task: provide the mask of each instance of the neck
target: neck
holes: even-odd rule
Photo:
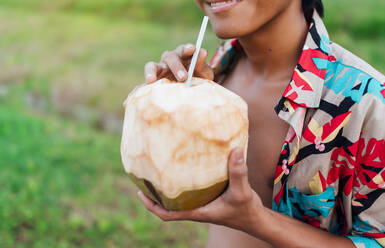
[[[301,1],[293,1],[291,5],[255,32],[243,37],[239,37],[239,41],[243,48],[246,55],[246,62],[254,75],[268,81],[269,79],[276,80],[281,80],[287,77],[290,77],[297,63],[303,47],[308,31],[308,25],[302,12],[301,7]]]

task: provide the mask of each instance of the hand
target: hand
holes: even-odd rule
[[[145,66],[145,79],[146,83],[152,83],[162,78],[167,78],[171,80],[178,81],[183,81],[187,80],[188,76],[188,72],[187,71],[196,48],[193,44],[186,44],[185,45],[181,45],[173,51],[167,51],[162,54],[161,59],[159,63],[152,62],[148,62]],[[212,69],[206,62],[207,57],[208,53],[205,49],[201,49],[198,54],[197,63],[194,72],[194,76],[196,76],[207,79],[212,80],[214,79],[214,73]]]
[[[186,44],[185,45],[181,45],[173,51],[167,51],[162,54],[161,61],[158,63],[152,62],[148,62],[145,66],[145,83],[138,86],[133,90],[129,94],[126,99],[123,103],[123,107],[126,107],[126,102],[128,97],[137,89],[147,84],[152,83],[162,78],[167,78],[174,81],[183,81],[187,80],[188,76],[187,70],[191,62],[191,60],[196,48],[193,44]],[[194,72],[194,76],[196,76],[207,79],[212,80],[214,79],[214,71],[206,62],[207,57],[208,53],[205,49],[201,49],[199,52],[196,65]]]
[[[165,221],[188,220],[200,222],[204,222],[222,225],[237,229],[242,231],[249,232],[252,226],[258,225],[259,221],[265,213],[265,209],[260,198],[257,194],[251,187],[248,181],[247,168],[241,148],[235,148],[230,155],[228,164],[229,180],[229,186],[225,192],[215,200],[205,206],[189,211],[170,211],[166,210],[147,197],[141,191],[137,192],[141,200],[147,209]]]
[[[351,248],[355,247],[351,241],[344,236],[338,236],[300,221],[296,219],[269,209],[264,207],[257,193],[251,189],[247,177],[247,167],[243,159],[242,150],[238,148],[231,152],[228,164],[229,178],[229,187],[224,193],[215,200],[205,206],[189,211],[167,211],[147,197],[140,191],[138,194],[145,207],[164,221],[189,220],[194,221],[211,223],[225,226],[245,232],[256,238],[263,240],[275,247],[347,247]]]

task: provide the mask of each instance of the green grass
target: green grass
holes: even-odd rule
[[[2,0],[2,5],[16,8],[29,9],[35,11],[61,11],[73,13],[89,13],[104,17],[121,18],[138,21],[145,21],[150,20],[159,22],[176,24],[177,23],[190,24],[196,22],[202,15],[200,10],[193,0],[188,1],[172,0],[165,1],[153,0],[111,0],[107,1],[103,0],[58,0],[54,1],[48,0]]]
[[[377,0],[362,1],[358,0],[340,0],[336,1],[330,0],[325,0],[326,9],[325,12],[325,24],[329,32],[330,38],[352,52],[356,54],[365,60],[381,72],[385,74],[385,27],[385,17],[384,13],[385,9],[385,1]]]
[[[173,49],[180,44],[195,41],[199,29],[200,13],[193,1],[181,2],[173,0],[165,4],[161,1],[112,0],[114,1],[86,0],[79,1],[67,0],[50,1],[46,0],[5,0],[0,3],[0,23],[8,23],[1,26],[0,53],[5,58],[4,62],[0,61],[0,66],[5,69],[0,71],[0,81],[21,82],[32,79],[36,81],[47,81],[51,84],[53,105],[56,111],[71,115],[77,119],[86,119],[91,122],[102,119],[106,113],[111,113],[118,117],[122,115],[121,102],[132,88],[143,81],[143,65],[150,60],[158,61],[163,51]],[[325,22],[330,31],[331,39],[357,54],[381,71],[385,72],[385,49],[383,45],[385,41],[385,17],[382,13],[385,8],[385,2],[380,0],[370,0],[363,3],[358,0],[343,0],[335,1],[327,0],[326,5],[326,13]],[[219,41],[209,29],[204,45],[212,55]],[[96,110],[92,116],[80,116],[78,106]],[[180,16],[191,15],[191,20],[174,23]],[[164,13],[173,13],[172,17],[160,20]],[[139,14],[145,11],[148,13],[139,18]],[[119,11],[132,14],[122,16]]]
[[[159,60],[161,54],[164,50],[173,49],[179,44],[193,41],[199,28],[195,26],[187,29],[180,25],[168,27],[168,25],[144,22],[135,22],[123,19],[110,19],[86,13],[48,12],[43,12],[39,15],[23,9],[4,8],[0,8],[0,23],[9,23],[0,29],[5,35],[0,41],[0,53],[6,58],[5,71],[0,71],[0,78],[9,78],[8,80],[13,82],[18,81],[22,82],[31,78],[50,82],[54,96],[54,105],[61,110],[75,109],[80,105],[96,108],[103,112],[111,112],[117,115],[121,114],[121,103],[132,88],[143,81],[143,66],[146,61]],[[206,40],[206,47],[213,53],[218,42],[212,33]]]
[[[151,0],[1,0],[0,8],[0,115],[0,247],[203,247],[207,235],[205,226],[189,223],[163,223],[148,213],[137,199],[135,187],[128,181],[120,161],[119,147],[120,137],[95,128],[108,126],[109,121],[116,119],[115,124],[120,129],[122,113],[121,103],[132,88],[143,81],[143,65],[150,60],[158,61],[163,51],[173,49],[180,44],[195,41],[202,14],[192,1],[171,0],[167,1]],[[385,73],[385,14],[385,1],[381,0],[325,0],[326,10],[325,22],[330,32],[331,39],[357,54],[379,70]],[[203,45],[213,54],[219,41],[209,29]],[[2,90],[5,84],[7,91]]]
[[[132,88],[143,81],[143,65],[150,60],[158,61],[163,51],[173,49],[180,44],[195,41],[199,26],[201,14],[192,1],[168,1],[142,0],[115,0],[111,1],[93,0],[60,0],[56,1],[42,0],[5,0],[0,2],[0,23],[8,23],[1,26],[0,53],[5,60],[1,61],[0,81],[21,82],[32,79],[36,81],[45,81],[51,84],[53,105],[56,111],[71,115],[77,119],[84,119],[94,123],[103,119],[106,112],[121,117],[121,102]],[[383,13],[385,2],[381,0],[369,0],[364,3],[359,0],[342,0],[336,1],[326,0],[325,22],[330,32],[331,39],[365,59],[380,71],[385,72],[385,49],[383,45],[385,41],[385,17]],[[219,41],[209,29],[204,45],[212,55]],[[95,110],[92,116],[79,116],[79,105]],[[188,20],[178,19],[182,16],[190,16]],[[171,13],[171,17],[163,18]]]
[[[7,247],[171,247],[202,247],[206,237],[204,224],[200,226],[190,223],[164,223],[148,213],[136,197],[136,191],[123,170],[120,160],[119,148],[120,142],[119,137],[102,133],[64,119],[25,111],[21,107],[24,93],[30,85],[26,84],[10,88],[7,97],[0,99],[0,188],[0,247]]]

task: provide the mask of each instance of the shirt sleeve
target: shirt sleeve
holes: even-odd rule
[[[354,186],[352,193],[352,231],[346,236],[359,248],[368,248],[385,247],[385,154],[385,105],[382,101],[377,101],[366,115],[361,134],[358,143],[355,167]]]

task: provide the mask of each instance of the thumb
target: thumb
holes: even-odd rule
[[[214,78],[214,72],[212,68],[206,63],[206,61],[208,54],[207,50],[203,49],[202,48],[199,52],[196,67],[194,73],[198,76],[206,79],[213,80]]]
[[[229,178],[229,182],[231,191],[236,194],[240,194],[240,193],[249,191],[250,187],[248,179],[248,174],[247,167],[245,162],[243,150],[240,148],[236,148],[231,152],[228,164]]]

